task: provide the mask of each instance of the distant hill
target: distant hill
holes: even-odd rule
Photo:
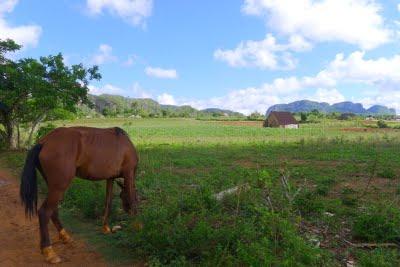
[[[138,115],[144,117],[187,117],[210,116],[245,116],[241,113],[228,110],[217,109],[211,108],[213,109],[198,110],[188,105],[181,106],[171,105],[162,105],[153,99],[145,98],[130,98],[117,95],[103,94],[101,95],[89,95],[89,98],[94,105],[93,107],[94,111],[100,114],[108,116],[127,115]],[[82,108],[86,112],[87,114],[87,108]]]
[[[352,113],[362,115],[396,115],[396,110],[384,106],[378,105],[373,106],[366,110],[361,103],[354,103],[349,101],[337,103],[331,105],[327,103],[323,102],[318,102],[307,100],[300,100],[302,101],[297,101],[287,104],[282,104],[274,105],[269,108],[266,113],[268,115],[272,111],[286,111],[295,113],[300,112],[310,112],[315,109],[321,112],[326,113],[336,112],[343,113]]]
[[[224,116],[245,116],[242,113],[236,112],[230,110],[215,108],[208,108],[206,109],[200,110],[200,112],[208,114],[220,114]]]
[[[375,106],[371,106],[368,110],[367,108],[367,113],[374,114],[385,114],[396,115],[396,113],[395,109],[391,109],[385,106],[379,105],[373,105]]]

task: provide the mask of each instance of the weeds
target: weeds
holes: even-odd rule
[[[371,206],[366,209],[358,214],[355,219],[353,226],[353,234],[355,238],[363,241],[374,242],[380,242],[395,241],[400,238],[400,213],[399,209],[391,206]]]

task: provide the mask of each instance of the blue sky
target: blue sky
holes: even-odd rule
[[[302,99],[308,99],[333,103],[347,100],[360,102],[367,106],[374,104],[383,104],[400,110],[400,0],[221,0],[217,1],[171,0],[84,0],[66,1],[38,0],[34,1],[0,0],[0,38],[13,38],[24,45],[24,49],[13,57],[34,57],[62,52],[68,64],[83,62],[87,65],[99,64],[103,78],[100,82],[91,84],[91,92],[96,94],[110,93],[133,97],[151,97],[165,104],[189,104],[197,108],[214,107],[226,108],[248,113],[256,110],[263,113],[270,105]]]

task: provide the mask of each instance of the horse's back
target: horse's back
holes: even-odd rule
[[[46,161],[56,165],[62,165],[62,168],[67,168],[74,169],[75,174],[83,178],[96,179],[103,179],[120,176],[123,163],[130,160],[135,160],[136,152],[128,137],[122,129],[116,128],[109,128],[105,129],[86,127],[70,127],[68,128],[63,127],[55,129],[39,141],[43,146],[39,161]]]

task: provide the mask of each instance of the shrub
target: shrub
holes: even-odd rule
[[[372,242],[381,242],[394,241],[400,237],[400,211],[396,208],[388,206],[382,206],[378,207],[370,207],[356,217],[353,226],[353,234],[355,238],[365,241]]]
[[[382,178],[390,179],[394,179],[396,178],[396,174],[394,170],[393,169],[388,167],[389,168],[385,168],[385,169],[380,171],[379,173],[378,171],[378,176],[380,176]]]
[[[351,188],[344,188],[341,193],[341,200],[343,205],[354,207],[357,204],[356,191]]]
[[[388,128],[388,127],[387,123],[383,120],[379,120],[377,123],[378,128]]]
[[[378,248],[372,251],[362,251],[358,252],[358,265],[362,267],[383,267],[400,266],[400,256],[398,251],[396,250],[391,250]]]
[[[323,202],[320,198],[317,193],[313,192],[306,191],[304,192],[299,194],[294,203],[296,208],[304,215],[308,215],[319,214],[323,212],[324,210],[324,206]]]
[[[263,205],[257,204],[254,199],[258,192],[243,192],[238,207],[238,197],[234,195],[227,196],[223,201],[219,202],[212,198],[211,192],[202,189],[175,200],[169,198],[169,203],[165,202],[161,205],[151,202],[135,219],[143,222],[144,228],[140,230],[128,229],[124,230],[123,246],[127,246],[136,251],[139,258],[150,258],[156,266],[190,266],[194,265],[207,266],[276,266],[280,265],[293,266],[315,266],[321,261],[320,250],[305,242],[298,233],[294,224],[279,214],[270,211]]]
[[[315,193],[321,196],[327,196],[330,190],[329,186],[324,184],[321,184],[316,187]]]
[[[46,135],[57,127],[54,124],[50,123],[49,123],[45,125],[40,127],[37,132],[36,137],[36,142],[41,138]]]
[[[304,123],[307,121],[307,116],[308,118],[307,113],[303,113],[303,112],[300,114],[301,122]]]

